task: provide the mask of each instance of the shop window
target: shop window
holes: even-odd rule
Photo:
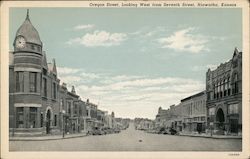
[[[37,90],[37,73],[35,72],[30,72],[29,75],[29,80],[30,88],[30,92],[36,92]]]
[[[17,116],[17,128],[24,128],[24,108],[22,107],[18,107],[16,108]]]
[[[36,121],[37,117],[37,108],[35,107],[30,107],[29,125],[30,128],[36,128],[36,123],[37,125]]]
[[[238,114],[238,104],[232,104],[230,105],[229,106],[229,114]]]
[[[16,72],[16,92],[24,92],[24,72]]]

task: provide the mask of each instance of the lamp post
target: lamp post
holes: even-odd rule
[[[65,131],[65,127],[64,118],[65,110],[62,110],[62,132],[63,130],[62,136],[64,138],[65,133],[64,135]]]

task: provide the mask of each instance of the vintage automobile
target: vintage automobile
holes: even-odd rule
[[[92,135],[103,135],[103,131],[99,128],[95,127],[97,128],[94,128],[93,132],[92,130]]]

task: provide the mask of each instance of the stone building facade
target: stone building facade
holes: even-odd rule
[[[214,70],[208,69],[206,76],[206,81],[207,103],[208,128],[217,134],[241,134],[242,128],[242,53],[236,47],[233,53],[232,59],[227,62],[221,64]]]

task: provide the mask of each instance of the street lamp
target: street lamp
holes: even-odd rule
[[[62,110],[61,114],[62,112],[62,127],[63,135],[62,133],[64,139],[65,126],[64,122],[64,118],[65,110]]]

